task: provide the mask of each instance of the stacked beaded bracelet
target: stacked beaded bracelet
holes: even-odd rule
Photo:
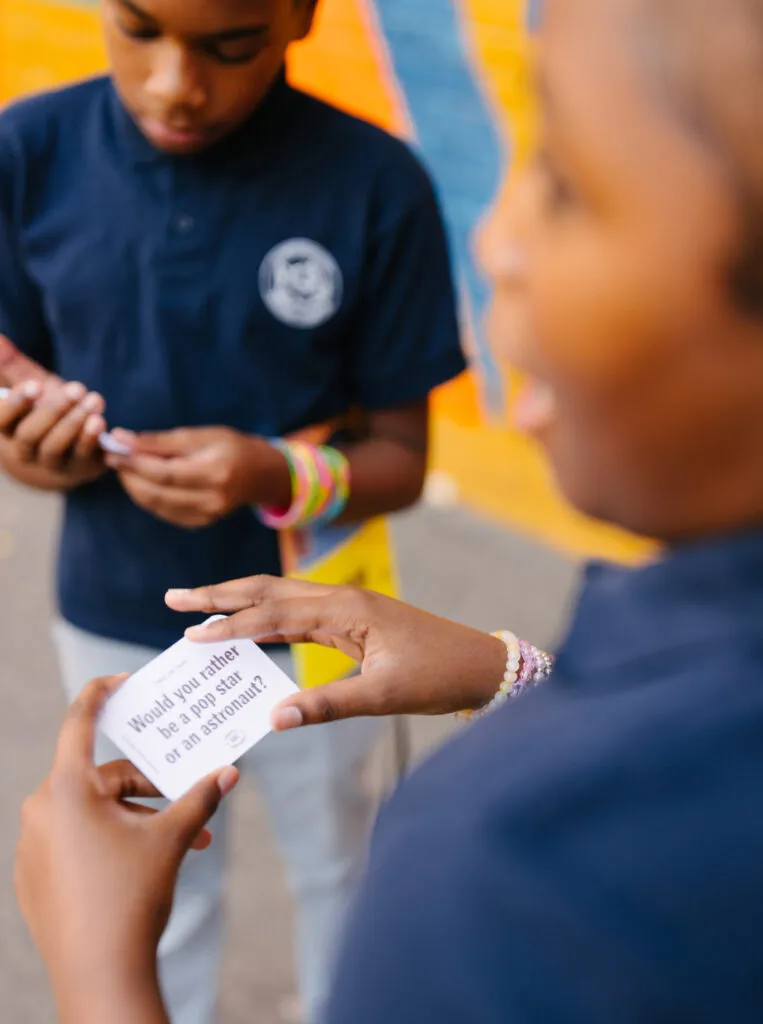
[[[462,712],[458,716],[469,720],[482,717],[500,707],[509,700],[514,699],[533,686],[548,679],[553,669],[554,658],[525,641],[520,640],[510,631],[501,631],[493,634],[505,644],[507,651],[507,660],[503,679],[496,694],[489,703],[482,708],[475,711]]]
[[[350,469],[348,459],[335,448],[328,446],[318,446],[304,442],[276,440],[272,443],[285,457],[289,467],[293,500],[287,509],[278,509],[260,507],[257,511],[260,520],[267,526],[276,530],[284,530],[328,523],[339,517],[347,502],[350,491]]]

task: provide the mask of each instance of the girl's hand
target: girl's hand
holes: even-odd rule
[[[169,916],[179,867],[189,848],[204,849],[212,839],[204,827],[222,799],[234,786],[239,774],[230,766],[208,777],[163,812],[126,802],[133,797],[155,797],[160,795],[130,763],[123,760],[98,768],[93,764],[93,741],[98,713],[106,698],[125,676],[92,681],[67,712],[50,774],[34,795],[24,803],[16,861],[15,885],[20,907],[49,971],[62,1020],[130,1020],[115,1013],[117,1007],[161,1005],[155,985],[155,961],[158,942]]]
[[[191,591],[169,591],[166,600],[171,608],[184,612],[232,613],[229,618],[187,630],[188,638],[202,642],[248,637],[260,642],[316,643],[341,650],[361,663],[360,676],[299,693],[283,702],[273,713],[273,727],[280,730],[348,717],[408,714],[438,714],[480,707],[491,699],[502,680],[506,661],[505,644],[488,634],[451,622],[373,592],[346,587],[332,587],[292,580],[259,576]]]

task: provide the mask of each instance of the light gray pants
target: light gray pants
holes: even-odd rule
[[[296,966],[300,995],[309,1021],[317,1019],[326,996],[336,943],[364,851],[374,805],[360,777],[378,730],[375,720],[356,719],[266,737],[242,758],[238,767],[254,774],[265,798],[278,845],[284,858],[296,905]],[[224,805],[213,820],[214,842],[207,852],[190,855],[182,869],[171,919],[161,941],[159,953],[161,983],[173,1024],[211,1024],[214,1016],[222,941],[222,907],[226,810]],[[59,620],[53,628],[63,681],[69,699],[73,699],[85,683],[94,677],[138,670],[160,652],[153,649],[99,637]],[[106,738],[98,737],[96,758],[100,764],[124,756]],[[290,675],[291,659],[287,652],[274,659]]]

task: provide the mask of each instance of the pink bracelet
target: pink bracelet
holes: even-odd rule
[[[502,640],[507,648],[507,664],[503,679],[497,692],[488,704],[478,710],[459,712],[456,716],[469,720],[482,717],[509,701],[521,696],[524,692],[547,679],[553,671],[554,658],[526,641],[518,640],[508,631],[492,634]]]
[[[316,446],[305,442],[276,440],[272,443],[284,456],[288,464],[291,483],[292,499],[289,507],[280,509],[261,507],[256,510],[261,521],[273,530],[299,529],[307,526],[328,523],[341,514],[348,500],[350,491],[350,474],[349,463],[345,455],[337,449],[326,446]]]

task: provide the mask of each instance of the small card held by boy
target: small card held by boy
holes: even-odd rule
[[[168,799],[177,799],[208,773],[233,763],[270,731],[270,713],[276,704],[298,690],[296,686],[253,641],[244,639],[204,644],[182,639],[126,680],[107,702],[99,719],[99,727]]]

